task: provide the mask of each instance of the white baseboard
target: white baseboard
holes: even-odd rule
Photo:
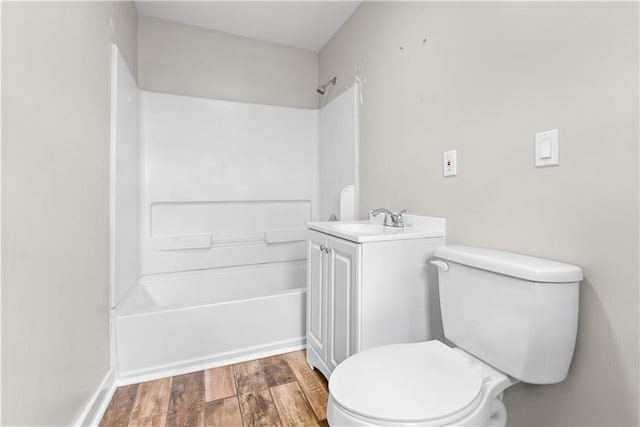
[[[75,424],[75,427],[98,426],[114,394],[117,387],[137,383],[189,373],[231,364],[239,363],[299,350],[306,348],[306,340],[301,340],[296,343],[290,342],[286,345],[263,348],[257,351],[237,353],[232,357],[222,359],[216,358],[196,363],[180,365],[136,375],[117,378],[116,369],[110,368],[95,392],[90,399]]]
[[[110,368],[94,394],[90,399],[77,421],[74,425],[78,427],[83,426],[97,426],[101,420],[115,392],[116,386],[116,374],[114,368]]]

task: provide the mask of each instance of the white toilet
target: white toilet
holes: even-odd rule
[[[445,337],[457,347],[452,348],[436,340],[417,343],[387,345],[363,351],[347,359],[334,370],[329,381],[328,421],[331,426],[432,426],[448,425],[505,426],[506,410],[502,400],[503,390],[520,381],[535,384],[550,384],[560,382],[566,378],[573,354],[577,330],[579,283],[582,279],[582,270],[577,266],[526,256],[466,246],[447,246],[436,249],[434,263],[438,266],[441,310]]]

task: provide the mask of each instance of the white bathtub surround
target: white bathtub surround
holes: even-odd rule
[[[319,169],[319,221],[327,221],[332,214],[343,220],[356,219],[358,210],[358,176],[359,126],[360,88],[357,83],[327,104],[320,110],[319,145],[318,159]],[[353,186],[353,193],[347,190],[349,196],[341,200],[342,194],[349,186]]]
[[[338,219],[341,221],[351,221],[355,220],[358,216],[357,207],[357,194],[355,189],[355,185],[349,185],[344,187],[340,194],[339,209],[339,214]]]
[[[118,365],[121,381],[133,382],[191,371],[303,348],[306,341],[304,319],[305,315],[306,279],[305,260],[252,266],[222,268],[191,272],[163,274],[144,277],[116,315]]]
[[[139,112],[139,92],[134,78],[116,45],[112,45],[111,129],[110,180],[110,307],[115,307],[136,282],[140,273],[140,179]]]
[[[324,115],[318,110],[271,106],[139,91],[132,80],[120,79],[122,65],[113,65],[119,83],[114,86],[117,107],[114,113],[112,158],[114,222],[112,228],[114,270],[112,324],[114,332],[112,354],[120,384],[141,381],[300,349],[306,345],[306,223],[318,219],[324,189],[336,193],[329,197],[338,201],[343,188],[355,183],[355,151],[357,135],[357,87],[325,108],[333,111]],[[320,158],[341,157],[340,146],[349,154],[320,173]],[[140,276],[137,287],[118,279],[120,270]],[[321,185],[329,170],[334,174],[335,189]],[[319,142],[321,131],[325,138],[333,138],[329,155]],[[126,213],[126,221],[121,221],[120,212]],[[139,95],[139,109],[133,108]],[[357,189],[353,193],[353,201],[357,201]],[[127,240],[136,241],[123,247]]]
[[[234,102],[147,92],[143,92],[141,113],[143,133],[141,140],[144,154],[141,227],[142,275],[304,259],[304,239],[279,242],[276,246],[265,242],[264,234],[271,230],[303,230],[316,209],[316,152],[318,141],[318,111],[311,110]]]

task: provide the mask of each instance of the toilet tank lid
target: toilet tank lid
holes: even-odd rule
[[[537,282],[560,283],[580,282],[583,278],[582,268],[569,264],[523,255],[489,249],[458,245],[438,247],[434,253],[436,257],[453,262],[497,273]]]

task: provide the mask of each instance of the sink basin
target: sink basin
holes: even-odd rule
[[[379,241],[413,239],[429,237],[444,237],[445,233],[445,220],[442,218],[427,217],[405,214],[405,227],[400,228],[385,226],[380,223],[369,221],[325,222],[313,222],[306,224],[310,229],[350,241],[357,243],[374,242]]]
[[[336,223],[333,227],[337,230],[349,233],[375,234],[383,233],[384,231],[383,226],[378,224],[352,223]]]

